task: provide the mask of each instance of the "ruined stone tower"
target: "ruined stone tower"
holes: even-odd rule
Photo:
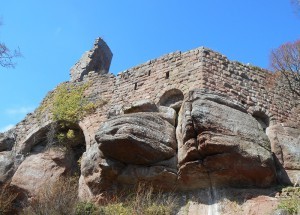
[[[89,51],[85,52],[79,61],[72,67],[70,71],[71,81],[73,82],[82,80],[84,75],[88,74],[89,72],[93,71],[100,74],[104,74],[108,73],[111,62],[112,57],[113,55],[110,49],[107,44],[106,44],[102,38],[97,38],[94,44],[94,47]]]

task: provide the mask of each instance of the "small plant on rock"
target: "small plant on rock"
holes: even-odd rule
[[[282,190],[283,193],[287,194],[287,196],[280,199],[280,201],[278,207],[279,209],[283,209],[287,211],[288,211],[288,213],[293,215],[296,214],[300,213],[300,188],[298,187],[289,187]]]

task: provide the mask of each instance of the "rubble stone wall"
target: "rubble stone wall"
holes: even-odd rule
[[[99,56],[99,45],[102,41],[97,40],[93,49],[85,54],[82,58],[71,70],[71,82],[77,83],[84,82],[90,82],[91,84],[86,93],[89,98],[95,101],[100,100],[105,102],[92,114],[84,118],[79,124],[85,134],[87,146],[94,142],[94,134],[101,124],[109,117],[111,113],[115,114],[125,106],[135,101],[143,99],[149,99],[158,103],[162,95],[166,92],[173,89],[178,89],[186,96],[189,91],[196,88],[204,88],[227,95],[232,98],[237,100],[244,105],[250,114],[257,112],[265,113],[270,119],[272,123],[286,122],[288,120],[296,121],[299,120],[299,115],[295,108],[297,104],[297,99],[289,90],[282,80],[279,74],[274,74],[268,71],[252,66],[230,61],[223,55],[206,48],[201,47],[187,52],[178,52],[171,53],[132,68],[120,73],[116,77],[112,74],[108,73],[109,66],[112,55],[108,47],[104,49],[106,58],[102,58],[98,61]],[[51,119],[47,112],[38,118],[36,112],[27,115],[25,119],[16,125],[14,132],[17,143],[22,143],[40,129],[50,123]],[[91,71],[92,67],[93,69],[106,68],[103,70]]]

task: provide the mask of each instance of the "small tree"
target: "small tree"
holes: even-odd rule
[[[8,68],[14,68],[16,64],[13,60],[14,58],[22,56],[19,48],[14,50],[10,50],[6,45],[6,44],[0,41],[0,66]],[[1,19],[0,21],[0,27],[2,24]]]
[[[273,70],[281,72],[287,81],[289,87],[292,92],[299,96],[300,96],[300,40],[298,40],[294,42],[289,42],[282,45],[278,48],[271,51],[270,62],[272,68]]]

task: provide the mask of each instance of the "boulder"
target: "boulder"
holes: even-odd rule
[[[202,187],[217,186],[258,186],[263,187],[271,185],[275,182],[275,169],[271,151],[270,143],[267,136],[258,124],[257,120],[246,112],[242,105],[235,101],[217,94],[213,94],[202,90],[195,90],[190,92],[189,96],[180,110],[176,134],[178,143],[178,156],[179,170],[178,174],[179,186],[183,189],[190,189]]]
[[[132,103],[131,106],[125,107],[124,106],[123,112],[124,110],[124,114],[134,113],[143,112],[158,112],[158,108],[154,102],[150,100],[146,99],[144,100],[140,100]]]
[[[88,200],[101,198],[103,192],[112,190],[116,186],[132,186],[137,184],[142,181],[151,184],[156,187],[165,188],[169,188],[174,187],[177,179],[177,158],[176,154],[177,146],[175,134],[175,128],[166,118],[170,119],[170,110],[162,113],[169,115],[163,117],[161,112],[143,112],[120,115],[109,119],[100,126],[95,138],[97,142],[87,149],[82,158],[81,165],[81,174],[79,186],[79,195],[81,199]]]
[[[41,189],[45,186],[49,185],[49,183],[54,183],[60,179],[63,176],[72,172],[74,166],[76,166],[75,162],[73,158],[73,154],[61,149],[50,149],[43,153],[33,154],[28,156],[20,165],[16,171],[12,178],[11,185],[19,190],[21,190],[30,196],[32,196]]]
[[[143,182],[156,187],[160,189],[171,189],[176,186],[177,176],[177,160],[176,155],[170,159],[155,163],[150,166],[132,165],[128,165],[123,168],[119,175],[117,179],[119,183],[123,184],[132,185],[138,184],[139,182]]]
[[[148,166],[131,165],[127,165],[122,171],[120,175],[119,175],[117,179],[119,183],[124,184],[131,185],[135,185],[141,182],[148,183],[146,184],[151,185],[156,188],[163,189],[171,189],[175,187],[176,185],[177,173],[177,169],[171,168],[164,166],[152,166],[146,167]]]
[[[12,133],[6,132],[4,133],[0,133],[0,152],[3,151],[10,151],[12,148],[15,142],[15,140]]]
[[[280,183],[287,184],[300,185],[300,127],[297,125],[293,125],[288,123],[282,124],[278,124],[271,126],[267,129],[267,133],[271,143],[272,150],[275,156],[276,162],[277,173],[278,179]]]
[[[168,122],[160,117],[158,113],[136,113],[132,114],[128,114],[115,117],[110,119],[101,125],[96,135],[96,140],[99,144],[99,148],[105,157],[117,160],[127,164],[144,165],[152,164],[160,161],[169,159],[176,154],[177,145],[175,135],[175,128]]]
[[[10,151],[3,151],[5,152],[0,152],[0,185],[5,183],[11,178],[13,173],[14,173],[14,154]]]
[[[98,144],[95,143],[87,149],[87,150],[83,155],[81,161],[81,173],[79,187],[79,197],[83,200],[87,200],[101,195],[102,191],[106,191],[111,189],[115,182],[118,175],[124,167],[125,165],[117,161],[104,158],[100,150],[99,149]]]
[[[162,106],[159,107],[160,116],[164,119],[170,123],[174,126],[176,125],[177,114],[175,110],[173,108]]]

